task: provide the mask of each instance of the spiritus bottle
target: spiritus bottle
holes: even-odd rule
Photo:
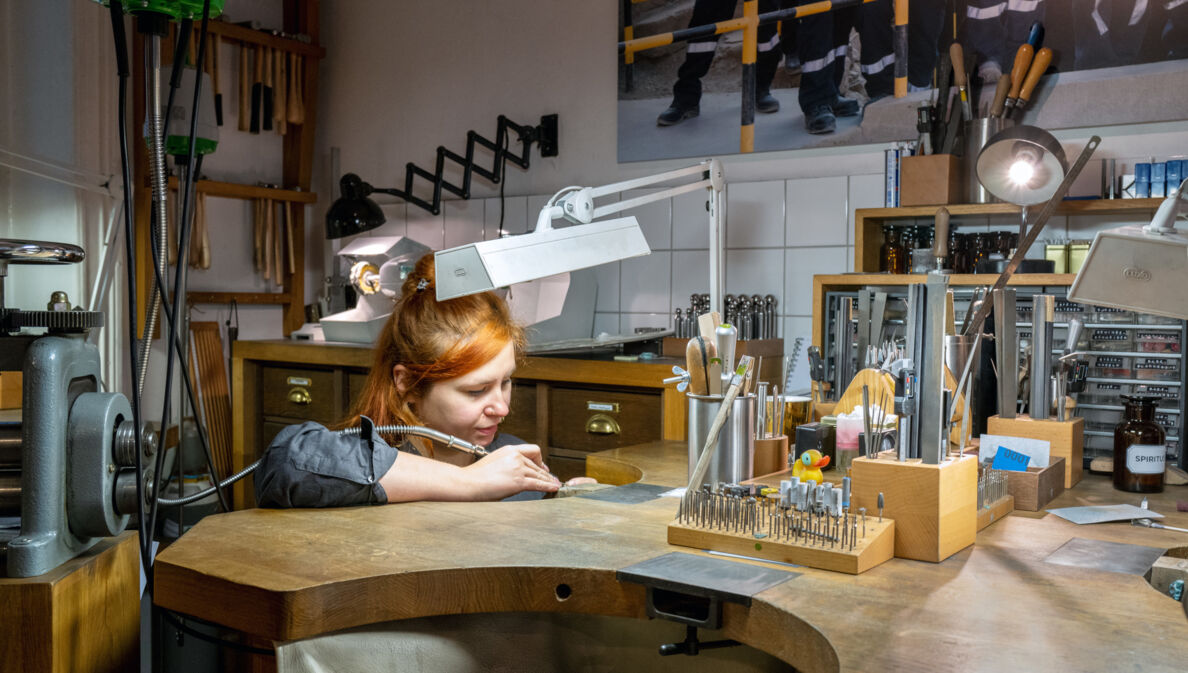
[[[1114,453],[1113,484],[1116,489],[1132,492],[1148,493],[1161,492],[1163,488],[1166,450],[1165,445],[1165,431],[1154,420],[1156,397],[1124,396],[1124,418],[1114,429]]]

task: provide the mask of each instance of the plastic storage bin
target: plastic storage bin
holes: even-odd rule
[[[1136,351],[1147,353],[1181,353],[1181,335],[1179,331],[1167,330],[1135,330],[1135,341]]]

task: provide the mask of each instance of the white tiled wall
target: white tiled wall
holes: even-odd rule
[[[812,275],[853,270],[853,209],[882,206],[882,174],[728,183],[725,199],[727,251],[725,255],[726,293],[775,295],[787,354],[797,336],[810,337],[811,303]],[[708,292],[708,218],[704,192],[694,192],[640,206],[626,212],[636,217],[653,252],[648,256],[596,267],[598,286],[594,333],[630,333],[637,327],[671,327],[674,309],[688,310],[691,294]],[[434,216],[420,208],[399,203],[382,206],[389,221],[374,234],[403,234],[439,249],[500,236],[500,198],[445,202],[441,216]],[[503,233],[524,233],[535,225],[536,216],[551,195],[509,196],[503,199]],[[1060,218],[1045,235],[1052,238],[1069,237],[1071,225]],[[1106,225],[1089,218],[1080,218],[1076,226],[1088,232]],[[638,190],[618,195],[622,200],[648,194],[650,190]],[[962,229],[980,224],[963,222]]]

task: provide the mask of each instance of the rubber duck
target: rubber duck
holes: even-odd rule
[[[797,459],[793,467],[793,476],[797,477],[803,482],[811,480],[821,484],[823,481],[822,468],[828,466],[830,458],[821,454],[821,452],[815,449],[811,449],[801,454]]]

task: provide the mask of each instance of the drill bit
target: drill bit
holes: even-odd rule
[[[878,492],[877,504],[879,511],[879,522],[881,523],[882,521],[884,505],[884,496],[882,492]]]

